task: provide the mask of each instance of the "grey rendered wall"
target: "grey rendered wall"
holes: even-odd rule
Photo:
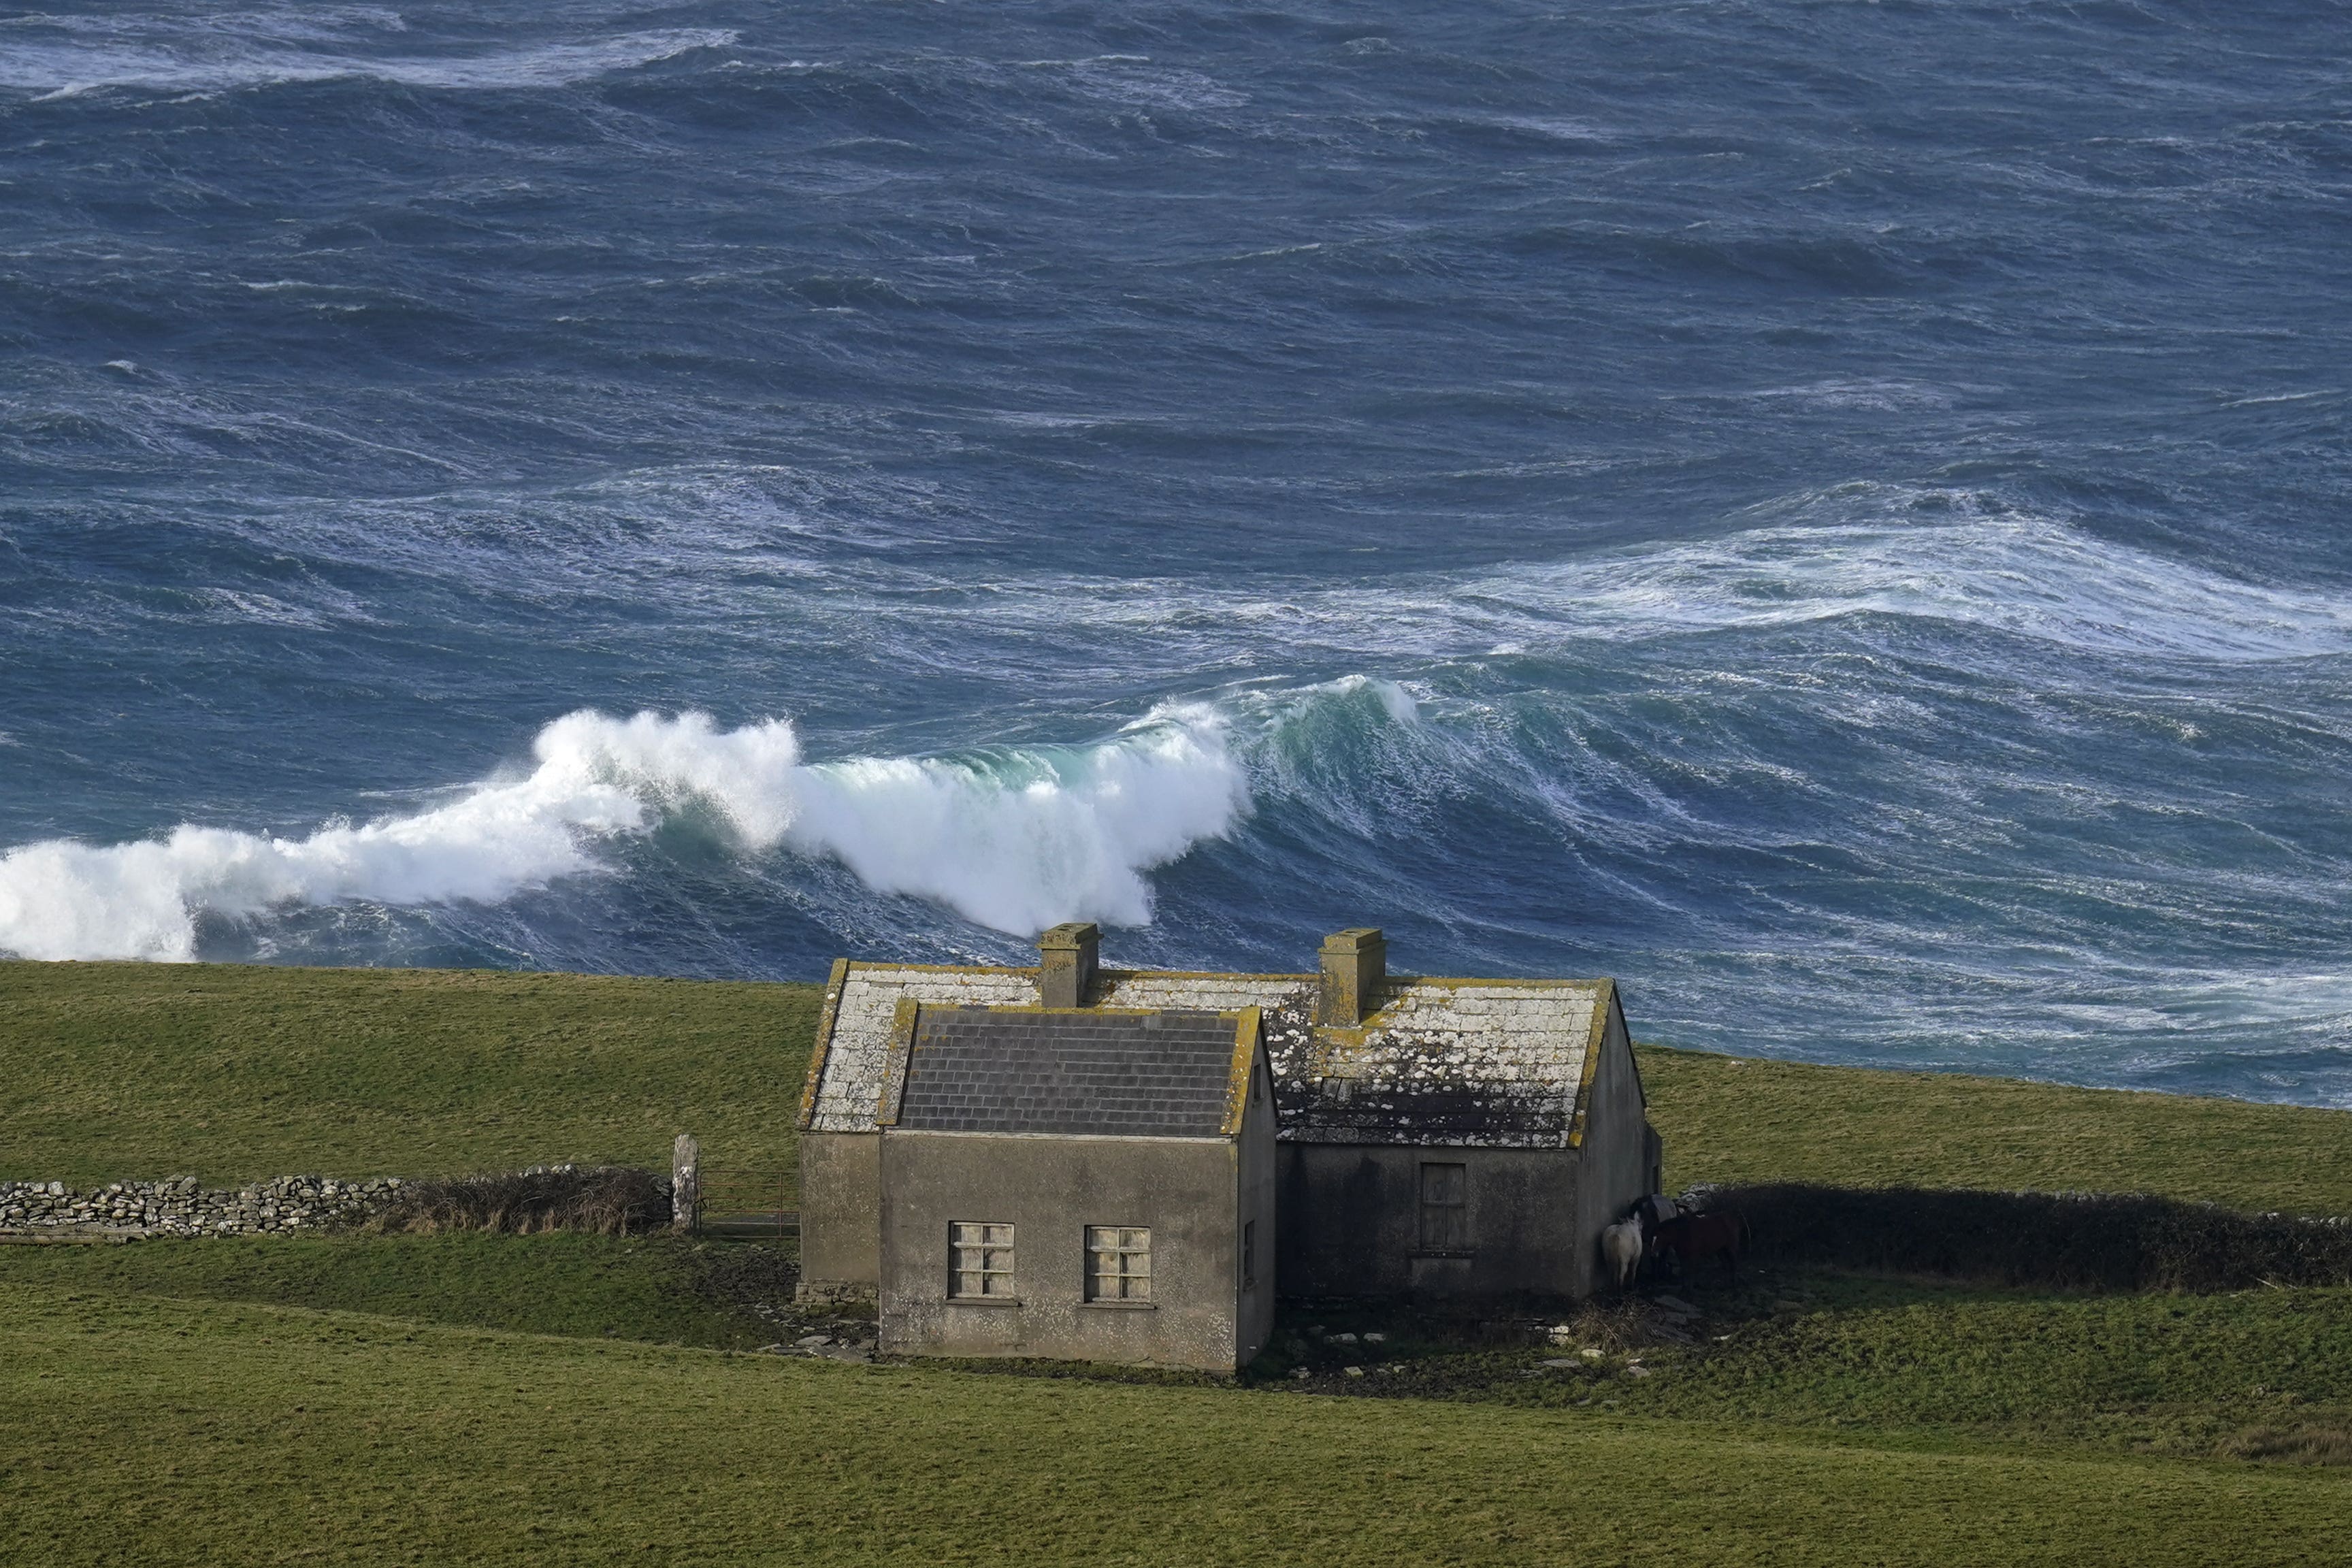
[[[1578,1155],[1573,1151],[1311,1144],[1279,1144],[1283,1294],[1292,1296],[1444,1296],[1577,1295],[1589,1290],[1590,1272],[1578,1247]],[[1470,1244],[1465,1256],[1435,1256],[1423,1251],[1420,1235],[1419,1166],[1428,1160],[1465,1165]]]
[[[801,1136],[801,1295],[805,1299],[871,1297],[879,1282],[880,1163],[881,1135],[875,1133],[833,1133],[810,1131]]]
[[[1255,1283],[1240,1287],[1237,1364],[1247,1365],[1273,1333],[1279,1279],[1280,1247],[1278,1190],[1277,1119],[1266,1061],[1262,1051],[1253,1067],[1253,1090],[1239,1142],[1239,1220],[1256,1224]]]
[[[896,1353],[1084,1359],[1234,1372],[1242,1361],[1236,1319],[1240,1147],[1231,1141],[954,1134],[894,1129],[882,1135],[883,1217],[880,1347]],[[1084,1229],[1088,1225],[1149,1226],[1152,1232],[1153,1304],[1148,1310],[1085,1303]],[[1016,1306],[952,1302],[947,1294],[949,1226],[957,1220],[1015,1225]]]
[[[1580,1260],[1589,1290],[1601,1278],[1599,1250],[1601,1232],[1623,1215],[1649,1188],[1646,1115],[1639,1078],[1624,1021],[1613,997],[1602,1038],[1601,1061],[1591,1088],[1582,1150],[1585,1170],[1578,1219]]]

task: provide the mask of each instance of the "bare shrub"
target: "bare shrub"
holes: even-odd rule
[[[623,1236],[667,1226],[671,1215],[668,1182],[650,1172],[625,1166],[583,1167],[562,1165],[512,1173],[409,1183],[396,1201],[379,1215],[370,1228],[391,1232],[474,1230],[516,1234],[562,1231]]]
[[[2218,1451],[2224,1457],[2266,1461],[2342,1467],[2352,1466],[2352,1432],[2339,1427],[2299,1427],[2285,1429],[2264,1426],[2251,1428],[2223,1441]]]
[[[2018,1286],[2199,1291],[2234,1289],[2263,1284],[2312,1286],[2352,1284],[2352,1226],[2338,1220],[2243,1213],[2145,1194],[2085,1194],[1781,1185],[1726,1190],[1710,1204],[1745,1216],[1759,1257],[1884,1272],[1936,1275]]]

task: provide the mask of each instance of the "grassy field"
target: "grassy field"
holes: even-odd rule
[[[1702,1180],[1729,1184],[1791,1181],[1837,1185],[1899,1184],[1998,1190],[2145,1192],[2255,1210],[2352,1215],[2352,1112],[2037,1084],[2011,1079],[1831,1068],[1643,1047],[1639,1059],[1654,1120],[1665,1142],[1670,1188]]]
[[[0,1428],[12,1453],[0,1473],[0,1559],[13,1563],[2267,1563],[2337,1561],[2352,1484],[2344,1472],[2062,1452],[1888,1444],[1689,1420],[1011,1377],[909,1366],[865,1367],[417,1325],[393,1319],[0,1285]]]
[[[428,1235],[223,1237],[188,1245],[0,1247],[0,1283],[54,1287],[85,1298],[152,1296],[370,1312],[415,1322],[727,1349],[754,1349],[777,1338],[776,1331],[703,1287],[710,1266],[751,1260],[755,1250],[728,1244],[562,1234],[520,1237],[474,1233]]]
[[[786,1164],[821,990],[812,986],[466,972],[327,970],[247,966],[0,963],[0,1055],[16,1091],[0,1104],[0,1178],[94,1181],[191,1173],[221,1183],[313,1169],[341,1175],[438,1175],[573,1160],[665,1166],[675,1132],[695,1131],[715,1162]],[[1640,1061],[1675,1184],[1778,1181],[2152,1192],[2246,1207],[2352,1215],[2352,1113],[2047,1086],[1952,1075],[1897,1074],[1738,1058],[1643,1047]]]
[[[1444,1339],[1419,1341],[1390,1318],[1386,1348],[1313,1346],[1297,1318],[1251,1381],[1289,1394],[1439,1399],[1813,1430],[1817,1435],[2211,1456],[2254,1430],[2352,1433],[2352,1290],[2279,1290],[2221,1295],[2042,1295],[1783,1269],[1761,1273],[1737,1289],[1682,1288],[1706,1316],[1696,1344],[1625,1341],[1639,1320],[1599,1313],[1592,1338],[1613,1352],[1592,1363],[1549,1348],[1467,1348]],[[192,1245],[0,1247],[0,1288],[50,1291],[79,1302],[161,1298],[367,1313],[403,1322],[747,1352],[792,1336],[788,1278],[759,1249],[729,1243],[560,1236],[457,1236],[241,1238]],[[1325,1317],[1328,1330],[1373,1328],[1375,1320]],[[1315,1371],[1304,1384],[1286,1375],[1297,1364]],[[780,1310],[765,1317],[746,1305],[756,1299]]]
[[[2042,1294],[1783,1268],[1684,1289],[1697,1314],[1663,1342],[1649,1306],[1597,1308],[1575,1325],[1600,1355],[1398,1332],[1379,1351],[1332,1337],[1356,1324],[1289,1320],[1255,1382],[1123,1381],[1049,1368],[862,1367],[740,1352],[793,1334],[778,1255],[724,1242],[447,1234],[255,1238],[101,1247],[0,1247],[0,1563],[2264,1563],[2343,1560],[2338,1521],[2352,1514],[2352,1290],[2263,1289],[2213,1295]],[[0,1175],[94,1179],[191,1171],[215,1182],[299,1169],[427,1174],[572,1159],[659,1164],[679,1128],[748,1163],[788,1160],[815,988],[493,974],[0,964],[0,1070],[30,1089],[0,1105]],[[2144,1190],[2258,1208],[2352,1213],[2352,1114],[1759,1062],[1644,1047],[1641,1062],[1675,1180]]]
[[[194,965],[0,963],[0,1054],[12,1092],[0,1099],[0,1178],[92,1182],[192,1173],[216,1185],[281,1173],[440,1175],[570,1161],[666,1166],[677,1131],[696,1131],[715,1163],[787,1163],[820,991],[818,987],[478,972],[379,971]]]

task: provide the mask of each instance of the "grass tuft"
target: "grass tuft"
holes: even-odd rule
[[[2260,1426],[2235,1436],[2222,1443],[2220,1451],[2224,1457],[2269,1461],[2352,1468],[2352,1430],[2335,1426],[2282,1428]]]

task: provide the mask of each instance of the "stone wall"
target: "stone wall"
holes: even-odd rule
[[[193,1175],[152,1182],[119,1182],[87,1191],[75,1191],[60,1182],[35,1183],[0,1182],[0,1231],[77,1231],[122,1235],[215,1236],[318,1230],[362,1223],[385,1207],[405,1184],[398,1176],[354,1182],[311,1175],[278,1177],[235,1190],[204,1190]]]

